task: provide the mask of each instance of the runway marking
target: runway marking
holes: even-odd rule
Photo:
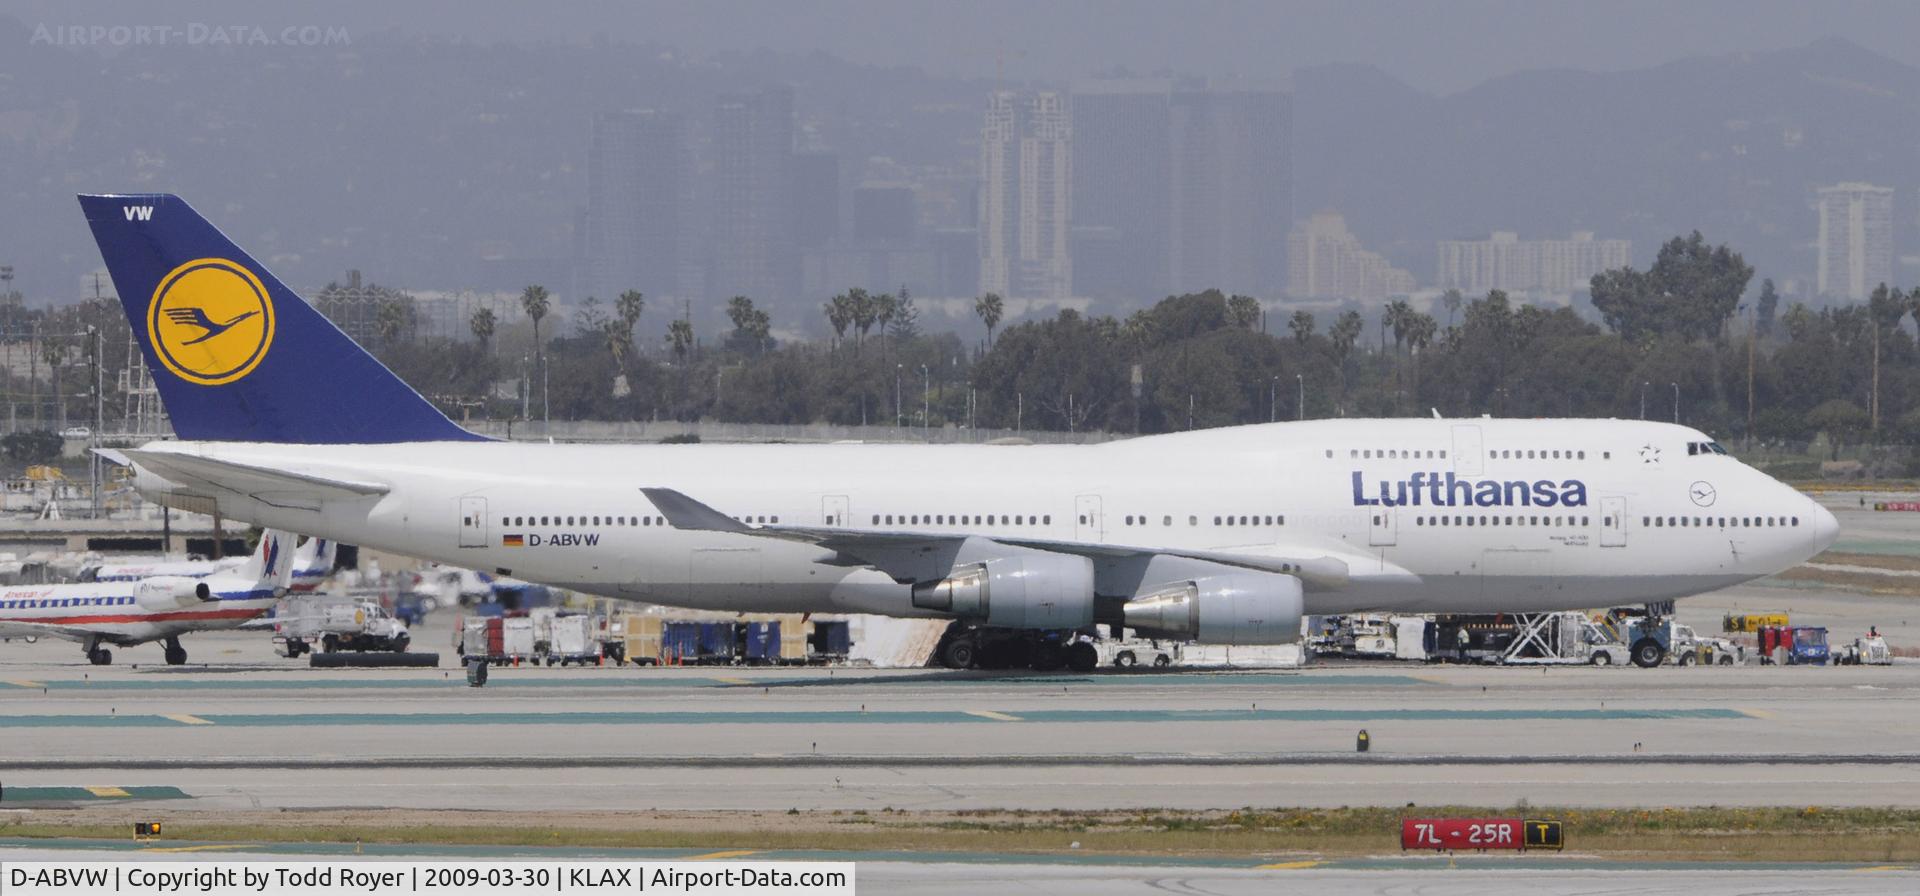
[[[132,796],[127,790],[116,786],[90,786],[84,788],[96,797],[111,798],[126,798]]]
[[[717,677],[711,680],[724,684],[731,685],[749,685],[754,683],[747,679],[735,677]]]
[[[18,687],[31,689],[44,687],[44,683],[28,680],[8,680],[4,683]]]
[[[944,724],[959,720],[1004,721],[996,716],[943,710],[852,711],[848,710],[792,710],[759,712],[677,710],[669,711],[591,711],[432,713],[406,712],[272,713],[214,713],[192,717],[206,724],[237,727],[368,726],[583,725]],[[1381,707],[1341,709],[1041,709],[1023,711],[1016,720],[1036,724],[1187,722],[1191,723],[1358,722],[1521,721],[1720,720],[1745,721],[1757,718],[1751,712],[1717,707],[1677,708],[1568,709],[1550,708],[1474,709]],[[0,714],[0,728],[167,727],[194,723],[169,715]]]
[[[1902,872],[1915,870],[1916,866],[1908,865],[1881,865],[1856,868],[1851,870],[1855,872]]]
[[[149,847],[141,849],[142,852],[161,853],[177,853],[215,851],[227,851],[258,848],[256,844],[203,844],[201,845],[170,847]]]
[[[1286,870],[1314,868],[1326,863],[1321,860],[1303,860],[1287,862],[1256,865],[1255,870]]]
[[[1000,721],[1012,722],[1023,721],[1020,717],[1008,714],[986,710],[969,710],[965,714],[977,717]]]
[[[1766,720],[1776,718],[1776,713],[1770,710],[1743,708],[1736,711],[1750,718]]]
[[[214,723],[206,719],[194,715],[186,714],[170,714],[163,717],[187,725],[213,725]]]
[[[760,850],[729,850],[685,857],[678,860],[681,861],[719,860],[743,857],[761,852]]]

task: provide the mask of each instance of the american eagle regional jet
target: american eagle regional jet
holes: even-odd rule
[[[253,554],[238,566],[216,569],[199,576],[163,574],[132,580],[106,580],[75,584],[0,587],[0,637],[55,637],[81,643],[86,656],[95,666],[112,663],[111,646],[130,646],[161,640],[166,663],[179,666],[188,660],[178,636],[191,632],[234,628],[269,611],[288,590],[293,576],[292,535],[267,529]]]
[[[1733,458],[1708,436],[1685,426],[1625,420],[1396,419],[1287,422],[1153,436],[1093,445],[614,445],[490,441],[456,426],[175,195],[87,195],[79,198],[180,439],[124,451],[143,495],[168,505],[617,598],[722,611],[856,613],[962,619],[993,626],[1051,631],[1121,623],[1147,635],[1228,644],[1273,644],[1298,638],[1302,615],[1382,611],[1464,613],[1548,611],[1674,600],[1786,570],[1826,548],[1838,535],[1835,517],[1804,495]],[[1093,649],[1079,644],[1071,663],[1090,666]],[[210,336],[200,319],[232,323]]]

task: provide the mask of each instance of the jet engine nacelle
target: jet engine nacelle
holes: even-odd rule
[[[1299,638],[1303,603],[1300,579],[1288,575],[1254,572],[1202,576],[1161,586],[1123,605],[1124,624],[1147,636],[1228,645],[1265,645],[1291,643]]]
[[[949,613],[961,618],[994,626],[1037,629],[1072,629],[1092,625],[1094,608],[1094,576],[1092,562],[1084,557],[1035,551],[955,566],[945,579],[915,584],[912,589],[912,605],[917,608]]]
[[[166,577],[143,580],[135,585],[134,594],[136,602],[140,607],[150,610],[166,610],[187,607],[212,599],[211,589],[205,581],[182,577]]]

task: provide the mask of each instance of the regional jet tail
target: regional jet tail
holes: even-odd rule
[[[291,535],[272,529],[265,531],[254,553],[241,565],[196,578],[176,575],[153,576],[138,580],[0,588],[0,637],[55,637],[82,643],[87,658],[95,665],[110,665],[113,656],[106,645],[130,646],[158,640],[163,642],[166,662],[177,666],[187,661],[186,652],[178,640],[181,634],[197,631],[233,628],[270,610],[292,582]]]
[[[217,560],[161,560],[137,562],[104,563],[83,568],[78,577],[79,582],[128,582],[157,577],[203,578],[221,572],[233,570],[245,564],[248,558],[231,557]],[[309,538],[295,549],[292,559],[291,588],[294,593],[315,591],[332,571],[337,553],[337,544],[329,539]]]
[[[1624,420],[1352,419],[1260,424],[1083,445],[555,445],[487,441],[453,424],[176,197],[82,196],[81,203],[181,440],[125,451],[141,494],[165,504],[610,597],[721,611],[854,612],[962,620],[1011,629],[1062,630],[1124,625],[1149,635],[1233,645],[1297,640],[1303,615],[1385,610],[1446,613],[1531,612],[1670,600],[1781,572],[1827,547],[1838,533],[1833,516],[1800,493],[1727,455],[1707,434],[1679,425]],[[1057,664],[1059,640],[1037,639],[1034,666]],[[1072,643],[1064,660],[1081,667],[1098,659],[1090,644]],[[945,657],[953,665],[989,662],[966,650]]]

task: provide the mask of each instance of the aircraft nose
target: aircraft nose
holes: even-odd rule
[[[1840,527],[1834,514],[1816,501],[1808,499],[1812,505],[1811,516],[1811,527],[1815,554],[1827,550],[1837,539]]]

